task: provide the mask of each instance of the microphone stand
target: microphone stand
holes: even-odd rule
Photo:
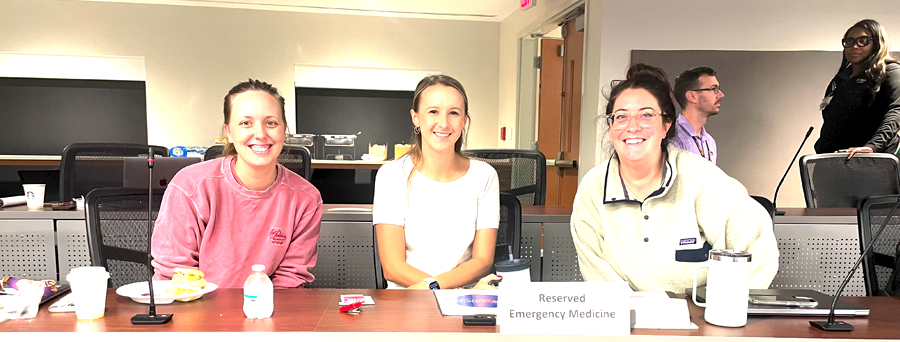
[[[814,127],[810,126],[804,138],[794,156],[788,168],[785,172],[777,187],[776,188],[773,199],[773,207],[776,207],[775,215],[785,215],[785,211],[777,211],[777,199],[778,193],[794,162],[802,149],[802,148],[814,129]]]
[[[824,331],[844,331],[848,332],[854,329],[851,324],[841,321],[835,321],[835,309],[838,298],[861,263],[864,257],[871,252],[875,243],[882,233],[900,205],[900,198],[899,196],[897,202],[892,209],[881,226],[876,232],[868,246],[863,251],[853,267],[836,292],[831,306],[828,321],[809,321],[810,325]]]
[[[152,255],[149,250],[152,238],[152,227],[153,181],[152,172],[154,161],[154,153],[153,148],[149,148],[148,161],[148,213],[147,224],[148,238],[147,242],[148,244],[147,265],[150,271],[148,282],[150,300],[149,309],[149,314],[137,314],[130,319],[133,325],[159,325],[168,323],[172,318],[174,314],[163,314],[157,315],[156,310],[153,280]]]

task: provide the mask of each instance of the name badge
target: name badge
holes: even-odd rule
[[[498,302],[497,317],[500,333],[528,335],[598,335],[621,336],[630,334],[630,310],[627,302],[630,291],[626,282],[616,281],[614,282],[537,282],[524,284],[508,289],[501,288],[500,300]]]

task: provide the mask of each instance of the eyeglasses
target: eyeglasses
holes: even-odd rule
[[[713,86],[709,88],[691,89],[691,91],[711,91],[715,94],[719,94],[721,91],[720,87],[718,86]]]
[[[616,129],[620,129],[626,127],[632,118],[636,118],[637,123],[643,128],[649,128],[655,126],[656,122],[652,119],[657,116],[664,115],[665,112],[656,113],[651,111],[645,111],[635,114],[631,114],[624,112],[618,112],[607,115],[607,120],[610,127]]]
[[[851,48],[855,45],[859,47],[864,47],[870,44],[872,41],[871,37],[865,36],[854,38],[853,37],[843,38],[841,41],[843,48]]]

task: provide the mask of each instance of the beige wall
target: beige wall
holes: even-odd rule
[[[590,22],[600,26],[588,26],[586,82],[599,82],[600,93],[608,89],[609,80],[622,78],[629,64],[632,50],[749,50],[772,51],[807,50],[840,50],[839,40],[847,28],[858,20],[869,18],[880,21],[892,36],[895,45],[900,43],[900,11],[896,0],[861,1],[827,0],[759,0],[755,1],[709,0],[588,0],[588,14]],[[764,160],[752,160],[724,171],[733,174],[745,168],[756,172],[742,172],[738,178],[748,189],[750,193],[771,197],[807,126],[786,121],[773,123],[779,126],[777,133],[758,138],[769,140],[770,155]],[[591,167],[608,159],[603,146],[608,140],[602,132],[603,121],[597,121],[598,125],[582,125],[581,175]],[[795,168],[779,194],[779,207],[805,207],[798,174]],[[820,121],[815,123],[815,132],[800,155],[814,153],[812,144],[821,125]],[[717,128],[715,136],[718,141],[741,135]],[[600,110],[589,111],[586,106],[581,118],[583,123],[594,119]],[[806,84],[822,92],[826,85],[817,80]],[[594,63],[599,66],[599,74],[595,80],[588,79]],[[597,143],[587,144],[584,140],[589,133],[599,138]],[[818,99],[809,104],[810,111],[816,111]],[[723,113],[711,120],[727,120],[727,113]],[[761,80],[758,85],[763,88],[766,82],[776,82],[780,80]],[[733,132],[737,132],[745,127],[732,126]],[[597,105],[605,105],[602,96]]]
[[[473,122],[468,142],[470,147],[495,147],[497,143],[498,82],[500,23],[284,12],[180,6],[50,0],[0,0],[0,52],[36,54],[135,56],[144,57],[146,72],[149,142],[165,146],[184,145],[209,145],[220,132],[222,117],[222,98],[231,86],[250,77],[268,81],[278,87],[287,100],[288,124],[294,123],[294,64],[399,69],[437,69],[460,80],[468,92]]]

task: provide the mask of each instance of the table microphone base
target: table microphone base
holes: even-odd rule
[[[810,325],[824,331],[843,331],[848,332],[854,329],[852,325],[845,322],[839,321],[834,322],[822,321],[809,321]]]
[[[132,324],[137,325],[156,325],[165,324],[169,322],[172,318],[174,314],[161,314],[155,315],[143,314],[139,314],[132,317],[131,320]]]

